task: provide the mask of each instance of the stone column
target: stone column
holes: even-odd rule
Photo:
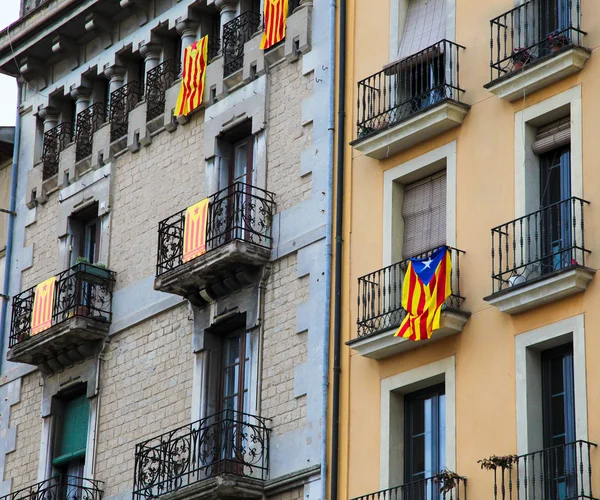
[[[181,36],[181,67],[183,64],[184,52],[186,48],[197,40],[198,34],[199,24],[197,21],[189,20],[184,21],[180,22],[176,25],[176,30]]]
[[[235,18],[236,14],[237,0],[215,0],[215,5],[220,11],[220,32],[221,44],[223,44],[223,29],[224,25]]]
[[[126,70],[124,67],[118,66],[112,66],[103,72],[109,79],[109,93],[111,94],[123,86]]]
[[[140,48],[140,52],[144,59],[144,69],[147,77],[148,72],[157,67],[159,64],[161,52],[161,46],[157,44],[149,43],[144,45]]]
[[[47,106],[38,112],[39,117],[43,120],[44,129],[44,133],[45,133],[59,125],[58,124],[59,110],[51,106]]]
[[[75,100],[75,116],[77,117],[80,113],[88,108],[90,104],[92,89],[85,87],[78,87],[73,89],[70,93],[71,97]]]

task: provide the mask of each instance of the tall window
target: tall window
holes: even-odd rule
[[[445,453],[445,392],[444,383],[427,389],[410,394],[405,396],[405,432],[404,483],[414,483],[432,477],[445,467],[446,460]],[[421,487],[431,487],[425,484]],[[420,494],[416,490],[415,495]]]
[[[77,257],[83,257],[93,264],[98,262],[99,258],[101,225],[98,215],[98,204],[96,203],[89,207],[79,212],[70,217],[69,222],[72,237],[71,252],[71,263],[73,264]]]
[[[243,412],[248,409],[248,391],[250,360],[250,332],[239,331],[224,338],[223,343],[223,352],[221,378],[221,385],[222,389],[221,398],[221,409]]]
[[[539,13],[538,11],[539,21],[540,39],[542,40],[550,34],[554,32],[560,32],[565,36],[570,36],[570,31],[564,31],[570,26],[571,16],[569,0],[540,0],[538,4],[539,6]]]

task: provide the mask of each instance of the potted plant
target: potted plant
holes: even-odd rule
[[[491,470],[496,470],[499,466],[502,470],[506,469],[510,469],[516,464],[518,460],[518,456],[514,454],[510,454],[512,455],[500,456],[492,455],[491,457],[482,459],[478,461],[482,469]]]
[[[533,60],[532,54],[524,47],[518,48],[518,47],[513,49],[513,53],[511,57],[513,64],[513,70],[518,70]]]
[[[104,281],[108,280],[110,277],[110,272],[107,268],[106,264],[102,262],[99,262],[95,264],[90,263],[89,259],[82,257],[77,257],[76,272],[82,272],[84,275],[83,280],[99,284]]]
[[[559,50],[563,47],[568,45],[570,42],[568,37],[563,33],[555,31],[549,35],[548,40],[549,45],[552,52],[555,52]]]
[[[442,469],[434,478],[434,483],[439,485],[439,493],[444,494],[448,493],[452,490],[458,486],[458,482],[464,478],[454,472],[447,469]]]

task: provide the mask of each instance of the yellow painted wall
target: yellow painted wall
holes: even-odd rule
[[[382,268],[383,222],[383,172],[454,140],[457,144],[457,247],[467,252],[461,259],[461,292],[466,298],[463,309],[473,313],[462,333],[380,361],[364,358],[347,346],[342,346],[342,392],[341,396],[339,498],[352,498],[379,490],[380,388],[381,379],[452,355],[456,355],[456,471],[468,478],[468,497],[493,498],[493,473],[480,470],[477,460],[495,454],[516,453],[515,350],[514,337],[519,334],[581,313],[585,313],[585,323],[589,441],[600,442],[600,421],[595,418],[600,409],[600,364],[595,361],[600,349],[600,278],[596,277],[584,293],[514,316],[502,313],[482,299],[491,293],[491,228],[515,218],[514,122],[516,112],[582,83],[583,106],[583,197],[592,203],[585,211],[585,246],[593,251],[585,265],[600,268],[600,50],[600,1],[583,0],[582,28],[588,32],[584,44],[593,52],[583,71],[513,103],[504,102],[483,87],[490,80],[489,53],[490,20],[513,7],[513,0],[457,0],[455,41],[467,48],[461,55],[460,86],[465,89],[464,100],[471,108],[462,126],[382,161],[368,158],[348,145],[346,150],[343,275],[343,343],[356,337],[357,299],[357,277]],[[349,0],[348,5],[347,144],[356,137],[357,82],[375,73],[388,63],[389,41],[389,1]],[[593,489],[600,492],[600,450],[592,451]]]

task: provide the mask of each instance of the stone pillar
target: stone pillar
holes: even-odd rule
[[[159,64],[161,52],[161,46],[157,44],[149,43],[144,45],[140,48],[140,52],[144,59],[144,66],[145,74],[147,75],[149,71],[157,67]]]
[[[198,34],[199,23],[195,21],[191,20],[184,20],[186,21],[179,22],[176,26],[176,30],[181,36],[181,67],[183,64],[184,52],[186,48],[197,40]]]
[[[73,89],[70,93],[71,97],[75,100],[75,116],[77,117],[80,113],[88,108],[90,104],[92,89],[85,87],[78,87]]]
[[[112,66],[103,72],[109,79],[109,93],[111,94],[123,86],[126,70],[124,67],[118,66]]]
[[[44,133],[45,133],[59,125],[58,124],[59,110],[51,106],[47,106],[38,112],[39,117],[43,120],[44,129]]]
[[[223,45],[223,29],[224,25],[235,18],[236,14],[237,0],[215,0],[215,5],[220,11],[220,34],[221,42]]]

